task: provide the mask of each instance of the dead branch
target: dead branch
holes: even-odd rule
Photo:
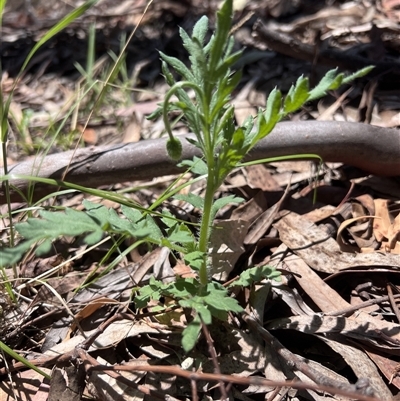
[[[293,58],[311,62],[315,59],[316,51],[315,46],[303,43],[300,41],[285,33],[277,31],[276,29],[271,29],[259,20],[254,27],[254,33],[256,41],[253,44],[257,47],[257,41],[261,42],[263,45],[267,45],[269,49]],[[389,71],[398,75],[400,71],[400,64],[395,61],[378,61],[346,52],[330,48],[321,50],[318,54],[317,63],[334,67],[338,67],[352,71],[372,65],[376,66],[373,72],[373,76]]]
[[[339,162],[357,167],[369,173],[385,176],[400,176],[400,130],[384,128],[358,123],[310,121],[302,122],[286,122],[278,124],[271,134],[261,141],[248,156],[246,160],[251,161],[272,157],[300,154],[318,154],[324,161]],[[175,174],[182,172],[168,156],[165,149],[165,139],[141,141],[137,143],[121,144],[109,147],[91,147],[77,150],[70,165],[69,162],[74,152],[70,151],[37,158],[9,166],[10,182],[14,187],[11,193],[12,201],[22,201],[19,191],[26,193],[30,180],[18,178],[18,176],[35,176],[46,178],[60,179],[69,164],[69,169],[65,177],[65,181],[91,188],[106,185],[129,181],[150,179],[161,176]],[[199,150],[185,140],[185,136],[182,136],[183,152],[182,159],[189,159],[200,155]],[[37,199],[54,191],[55,187],[42,184],[35,184],[34,198]],[[5,202],[4,187],[0,187],[0,204]],[[0,169],[0,176],[4,175],[4,169]]]

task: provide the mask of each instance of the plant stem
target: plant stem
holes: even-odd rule
[[[209,165],[209,174],[208,174],[206,190],[204,201],[203,214],[201,222],[200,232],[199,237],[199,251],[204,254],[204,258],[203,263],[199,271],[199,275],[200,283],[204,286],[208,284],[208,280],[207,261],[209,237],[210,236],[211,228],[210,226],[212,222],[210,221],[213,201],[215,191],[214,178],[212,172],[212,170]]]

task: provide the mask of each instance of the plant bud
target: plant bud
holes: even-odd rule
[[[167,142],[166,146],[167,150],[167,152],[170,158],[176,161],[180,159],[182,155],[182,145],[179,139],[174,138],[170,138]]]

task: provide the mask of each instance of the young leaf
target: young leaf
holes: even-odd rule
[[[315,88],[310,91],[309,97],[308,99],[309,101],[318,99],[326,95],[330,87],[334,81],[337,75],[338,68],[337,68],[329,71],[328,71]]]
[[[231,23],[233,11],[233,4],[232,0],[226,0],[220,9],[217,13],[217,25],[215,35],[211,40],[210,57],[209,68],[208,70],[210,74],[209,78],[209,82],[211,83],[215,82],[217,77],[215,73],[217,66],[220,62],[223,51],[228,41],[228,38],[231,27]]]
[[[308,79],[302,76],[297,79],[296,85],[291,87],[285,99],[284,106],[284,113],[287,114],[291,113],[297,110],[307,101],[309,94],[309,84]]]
[[[207,33],[208,29],[208,19],[206,16],[202,16],[197,22],[194,26],[192,33],[192,37],[197,39],[202,46],[204,43],[205,37]]]
[[[376,67],[373,66],[368,66],[344,78],[343,81],[344,84],[347,84],[358,78],[362,77],[366,75],[370,72]]]
[[[281,111],[282,99],[282,94],[278,89],[274,88],[269,95],[267,102],[266,109],[263,113],[260,109],[258,113],[257,124],[255,134],[252,138],[251,143],[251,149],[260,140],[269,134],[282,117]]]
[[[140,309],[146,307],[148,303],[152,300],[158,301],[162,295],[163,291],[166,287],[163,283],[157,280],[152,276],[150,278],[149,284],[140,288],[139,293],[135,297],[134,302],[135,300],[136,307]]]
[[[160,55],[165,62],[166,62],[172,67],[187,81],[194,82],[195,80],[193,75],[183,62],[178,59],[177,58],[168,56],[162,52],[160,52]]]

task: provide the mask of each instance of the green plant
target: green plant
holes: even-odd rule
[[[327,92],[370,72],[367,68],[347,77],[335,70],[329,71],[317,86],[310,90],[307,77],[300,77],[284,98],[277,88],[270,93],[265,110],[259,110],[256,120],[249,116],[242,126],[236,127],[234,121],[234,107],[229,103],[231,94],[240,81],[241,71],[232,72],[231,68],[241,58],[242,51],[233,51],[234,41],[230,34],[232,22],[232,0],[226,0],[217,14],[217,23],[214,35],[207,43],[208,20],[205,16],[195,24],[191,37],[181,28],[180,33],[185,49],[189,52],[190,68],[181,61],[161,53],[163,74],[170,87],[162,105],[150,118],[162,115],[168,135],[167,150],[172,159],[180,160],[182,148],[180,140],[173,136],[168,116],[170,112],[179,112],[196,138],[189,141],[201,150],[203,157],[181,162],[194,173],[206,178],[206,190],[204,198],[192,194],[178,197],[202,211],[202,217],[198,232],[194,232],[187,224],[178,220],[167,212],[155,213],[155,208],[178,191],[171,187],[148,210],[127,202],[121,197],[107,194],[103,191],[87,189],[59,181],[55,183],[116,200],[125,205],[122,209],[124,219],[117,215],[115,211],[89,202],[85,202],[86,211],[79,212],[69,209],[54,212],[44,211],[40,212],[41,217],[16,225],[17,231],[26,239],[12,249],[4,249],[3,263],[16,263],[33,244],[41,244],[35,249],[38,255],[48,252],[54,239],[62,235],[81,236],[88,245],[96,244],[106,232],[114,241],[114,249],[118,250],[123,238],[133,237],[136,241],[130,248],[122,252],[122,256],[138,245],[145,243],[158,246],[166,246],[181,256],[198,274],[198,278],[180,278],[172,283],[165,284],[152,278],[149,284],[137,289],[135,301],[138,308],[145,307],[150,300],[157,300],[165,296],[173,298],[185,310],[196,311],[183,332],[182,344],[185,351],[189,351],[194,347],[201,329],[201,323],[211,324],[213,318],[226,320],[229,312],[241,312],[242,308],[226,287],[212,279],[211,272],[209,248],[214,219],[218,210],[229,203],[237,203],[242,200],[233,196],[228,196],[215,200],[215,194],[228,174],[235,168],[243,165],[242,159],[258,142],[272,131],[275,125],[287,115],[296,111],[306,102],[320,98]],[[267,265],[246,270],[230,287],[250,285],[265,278],[278,279],[280,275]],[[186,90],[194,90],[195,100],[191,100]],[[163,225],[162,230],[152,216],[157,216]],[[181,77],[181,81],[176,80],[170,68]],[[42,179],[41,182],[55,182]],[[174,95],[178,100],[171,100]]]
[[[193,347],[200,330],[201,320],[210,325],[212,316],[225,320],[227,311],[239,312],[241,308],[235,300],[229,297],[225,288],[210,279],[210,258],[208,252],[213,220],[218,209],[228,203],[239,200],[226,197],[215,201],[214,197],[222,182],[232,170],[240,165],[243,158],[259,141],[271,132],[275,125],[287,115],[296,111],[307,102],[324,96],[328,90],[336,89],[340,86],[368,73],[372,68],[366,68],[348,77],[334,70],[329,71],[316,87],[310,90],[308,78],[300,77],[284,98],[279,90],[275,89],[270,93],[265,110],[260,110],[255,121],[250,117],[239,128],[234,125],[234,108],[229,102],[231,94],[241,79],[241,71],[231,72],[231,69],[241,56],[241,51],[234,52],[234,39],[229,35],[232,24],[232,0],[226,0],[217,14],[216,32],[207,44],[205,40],[208,29],[208,20],[205,16],[195,24],[191,37],[181,28],[180,33],[184,47],[189,52],[190,69],[182,61],[161,53],[163,75],[170,87],[162,105],[150,118],[162,115],[169,138],[166,149],[172,159],[179,160],[181,156],[182,146],[178,138],[173,136],[168,117],[169,112],[180,112],[191,131],[195,133],[196,139],[189,141],[201,150],[204,158],[200,161],[185,161],[184,164],[193,167],[193,171],[207,176],[206,192],[204,199],[194,195],[180,197],[201,210],[202,216],[198,240],[193,251],[186,254],[185,259],[192,267],[198,270],[199,280],[181,280],[167,286],[160,284],[153,280],[148,287],[141,289],[138,299],[139,306],[143,304],[143,299],[158,298],[160,294],[176,297],[182,307],[190,308],[198,313],[183,332],[183,345],[186,351]],[[258,279],[274,276],[274,272],[267,269]],[[186,89],[195,91],[195,102],[189,98]],[[173,69],[183,80],[177,82],[169,68]],[[178,101],[171,101],[172,96],[176,97]],[[238,282],[246,282],[243,277]]]

